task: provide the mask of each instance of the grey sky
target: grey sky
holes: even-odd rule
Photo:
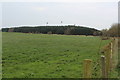
[[[46,24],[46,22],[49,22],[49,24],[60,24],[60,21],[63,21],[63,24],[75,24],[82,25],[98,29],[109,28],[113,23],[117,23],[118,21],[118,6],[117,8],[118,4],[117,2],[73,2],[75,3],[71,2],[5,2],[7,3],[2,3],[2,27],[20,26],[21,25],[39,25]]]

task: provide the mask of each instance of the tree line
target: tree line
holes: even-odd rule
[[[120,37],[120,24],[116,23],[114,24],[108,29],[103,29],[102,31],[102,35],[108,37]]]
[[[30,33],[35,33],[50,34],[59,34],[74,35],[95,35],[96,36],[101,34],[101,31],[97,30],[97,29],[85,27],[72,25],[67,25],[69,26],[37,26],[33,27],[27,26],[18,27],[10,28],[2,28],[2,32],[15,32]]]

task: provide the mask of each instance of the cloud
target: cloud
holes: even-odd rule
[[[115,2],[96,2],[88,3],[90,2],[80,3],[68,3],[60,2],[62,3],[56,2],[42,2],[38,3],[34,2],[24,3],[17,2],[9,3],[5,2],[7,3],[3,3],[2,7],[3,11],[4,14],[2,15],[3,19],[2,18],[3,25],[4,27],[11,26],[28,25],[37,25],[46,24],[44,23],[49,22],[51,24],[58,24],[62,20],[64,24],[76,24],[90,26],[101,29],[110,27],[111,24],[115,22],[117,22],[117,3]]]
[[[120,0],[0,0],[0,2],[118,2]]]
[[[37,6],[33,6],[32,9],[38,11],[43,11],[47,8],[43,7]]]

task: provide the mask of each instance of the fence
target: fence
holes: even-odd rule
[[[112,38],[111,44],[110,42],[107,46],[104,47],[103,52],[102,52],[99,60],[101,61],[98,63],[100,66],[101,78],[109,78],[109,73],[114,69],[117,64],[116,60],[115,62],[116,59],[115,59],[117,55],[116,56],[117,53],[118,43],[117,39],[118,40],[117,38]],[[92,71],[93,73],[92,69],[93,71],[92,60],[88,59],[85,59],[84,62],[84,66],[83,64],[84,69],[83,78],[92,78]]]

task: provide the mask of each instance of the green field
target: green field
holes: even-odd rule
[[[86,59],[91,59],[94,67],[94,66],[99,58],[98,51],[99,53],[99,48],[101,40],[99,37],[86,36],[68,35],[54,35],[42,34],[38,34],[18,33],[10,33],[5,32],[7,33],[2,33],[2,40],[3,46],[2,44],[3,52],[2,56],[3,64],[3,78],[82,78],[83,76],[83,60]],[[92,77],[95,78],[101,77],[100,74],[99,66],[98,65],[97,70],[96,70],[91,71],[93,72]],[[110,42],[109,40],[103,40],[101,44],[101,48],[102,47]]]

